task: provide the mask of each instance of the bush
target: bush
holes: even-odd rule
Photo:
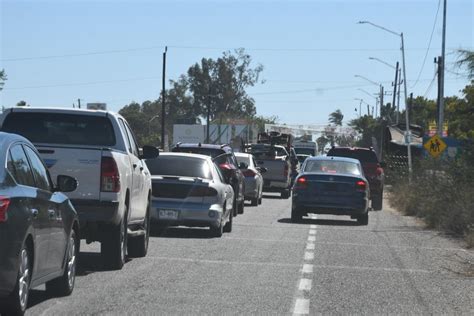
[[[474,189],[473,148],[466,148],[462,156],[458,159],[453,161],[430,159],[424,160],[415,165],[411,185],[404,180],[400,179],[393,185],[390,197],[390,204],[404,214],[416,216],[422,218],[429,228],[435,228],[464,237],[470,247],[474,246]]]

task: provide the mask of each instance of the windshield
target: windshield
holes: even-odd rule
[[[301,154],[313,156],[315,155],[315,149],[313,148],[298,148],[294,147],[296,154]]]
[[[6,118],[2,126],[1,130],[7,132],[20,134],[34,143],[80,145],[111,146],[115,145],[115,134],[111,123],[109,119],[105,117],[86,115],[51,113],[36,113],[12,112],[7,114]]]
[[[311,160],[306,162],[304,172],[318,172],[334,174],[344,174],[361,175],[361,171],[359,167],[356,163],[339,161],[327,160]]]
[[[160,156],[154,159],[150,159],[146,160],[146,164],[152,175],[169,176],[195,177],[197,178],[212,179],[212,174],[208,164],[205,160],[199,158],[195,158],[178,156]]]

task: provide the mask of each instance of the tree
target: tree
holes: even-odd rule
[[[457,65],[461,67],[462,66],[466,66],[468,71],[468,78],[473,79],[474,79],[474,51],[466,50],[460,50],[458,51],[459,55],[459,60],[457,61]]]
[[[4,83],[7,79],[7,77],[4,69],[0,70],[0,92],[3,89]]]
[[[16,105],[17,106],[22,106],[25,107],[30,105],[28,104],[23,100],[19,101]]]
[[[329,122],[337,126],[342,126],[342,123],[344,116],[341,111],[342,110],[338,109],[337,110],[329,114]]]

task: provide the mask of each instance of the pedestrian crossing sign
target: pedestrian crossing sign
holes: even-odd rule
[[[446,143],[443,140],[443,139],[436,134],[436,135],[432,136],[424,145],[424,147],[431,156],[435,158],[439,157],[446,149],[448,147]]]

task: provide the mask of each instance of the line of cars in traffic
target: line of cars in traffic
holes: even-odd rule
[[[228,145],[200,144],[178,144],[169,152],[164,153],[152,146],[139,147],[131,128],[123,117],[112,112],[74,109],[42,108],[15,108],[4,111],[0,119],[0,199],[0,313],[24,314],[27,306],[29,289],[45,283],[47,291],[57,295],[69,295],[73,290],[81,239],[85,239],[87,243],[100,242],[100,249],[105,268],[121,270],[127,257],[144,257],[147,253],[151,227],[161,230],[168,226],[208,227],[211,235],[217,238],[232,230],[234,217],[244,213],[244,201],[248,200],[253,207],[261,204],[264,191],[280,192],[282,198],[292,197],[291,220],[296,222],[309,213],[349,215],[363,225],[367,225],[369,204],[372,198],[372,207],[381,209],[381,202],[371,196],[371,192],[383,193],[383,170],[378,162],[374,163],[373,150],[357,148],[334,148],[327,156],[307,157],[300,168],[293,148],[271,143],[248,144],[243,152],[236,152]],[[371,160],[366,165],[363,158]]]
[[[254,206],[262,202],[263,180],[261,174],[265,169],[256,165],[250,154],[239,154],[239,161],[230,147],[225,145],[180,144],[170,153],[160,153],[157,148],[150,146],[139,147],[131,128],[123,117],[112,112],[74,109],[40,108],[16,108],[5,110],[0,119],[0,160],[3,164],[0,173],[0,313],[23,314],[27,308],[29,288],[46,283],[46,291],[56,295],[69,295],[73,289],[81,238],[88,243],[99,241],[105,268],[121,270],[127,257],[143,257],[147,254],[151,225],[155,223],[159,227],[180,225],[209,227],[212,236],[219,237],[232,230],[233,217],[244,212],[244,200],[249,199]]]

